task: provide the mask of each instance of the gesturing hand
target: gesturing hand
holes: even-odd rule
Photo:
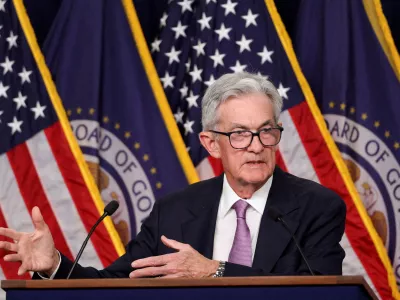
[[[0,241],[0,248],[14,253],[3,256],[5,261],[16,262],[21,262],[21,265],[18,271],[18,275],[21,275],[28,271],[44,272],[50,275],[57,267],[59,259],[50,230],[44,220],[38,207],[34,207],[32,211],[32,219],[35,229],[34,233],[28,233],[18,232],[12,229],[6,228],[0,228],[0,235],[8,237],[14,240],[14,243],[5,241]]]
[[[161,241],[168,247],[179,251],[175,253],[155,256],[137,260],[132,263],[132,267],[136,269],[135,271],[131,272],[129,276],[130,278],[151,277],[157,276],[165,278],[175,278],[179,277],[192,278],[200,278],[211,277],[217,270],[219,263],[218,261],[211,260],[203,256],[189,245],[162,236]]]

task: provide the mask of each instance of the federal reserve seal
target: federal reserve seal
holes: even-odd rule
[[[147,162],[150,157],[146,154],[142,155],[141,157],[127,146],[125,142],[119,138],[117,134],[102,124],[94,120],[84,119],[77,119],[69,121],[73,132],[80,146],[89,169],[95,180],[101,194],[102,199],[106,204],[113,199],[119,201],[120,207],[113,216],[113,221],[122,241],[125,245],[137,234],[143,221],[148,215],[152,208],[155,201],[155,197],[153,192],[153,188],[161,188],[161,183],[157,182],[155,187],[153,187],[143,166],[143,162]],[[136,142],[132,148],[137,150],[140,148],[140,144]],[[155,167],[147,171],[153,175],[156,171]]]
[[[349,118],[338,114],[325,114],[324,116],[329,132],[337,144],[347,166],[352,179],[357,189],[365,207],[379,236],[382,240],[388,252],[389,257],[393,264],[396,276],[398,282],[400,279],[400,244],[398,240],[399,230],[398,226],[400,219],[400,169],[399,162],[391,149],[384,140],[385,137],[380,137],[376,130],[370,129],[364,124],[357,123]],[[376,128],[380,124],[375,122]]]

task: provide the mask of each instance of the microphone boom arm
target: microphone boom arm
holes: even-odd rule
[[[281,222],[281,223],[287,230],[291,235],[296,245],[298,250],[307,266],[309,271],[310,271],[311,275],[315,276],[315,275],[310,266],[307,259],[306,258],[295,236],[291,231],[289,227],[285,221],[282,217],[278,217],[277,220]]]
[[[94,231],[100,223],[105,217],[110,216],[118,209],[119,205],[119,204],[116,200],[112,200],[112,201],[108,203],[104,210],[103,214],[97,221],[91,229],[80,249],[70,270],[68,275],[67,275],[66,279],[69,279],[72,273],[82,254],[90,238]]]

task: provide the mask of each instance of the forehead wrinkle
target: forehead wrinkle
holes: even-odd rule
[[[267,125],[275,125],[275,121],[271,119],[268,120],[261,124],[258,128],[261,128]]]

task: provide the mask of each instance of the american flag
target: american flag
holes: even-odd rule
[[[65,114],[54,89],[50,99],[48,91],[51,87],[51,78],[42,58],[21,1],[8,1],[0,0],[0,174],[0,226],[13,228],[18,231],[32,232],[34,228],[30,215],[33,206],[39,206],[46,222],[49,226],[58,249],[69,258],[74,258],[91,227],[100,215],[89,191],[77,157],[73,152],[73,145],[68,141],[67,134],[55,106]],[[84,254],[84,263],[100,267],[107,265],[118,257],[116,249],[105,226],[101,223]],[[5,262],[2,258],[6,252],[0,251],[0,279],[17,278],[18,263]],[[28,273],[19,278],[30,278]],[[31,54],[36,51],[36,58]],[[43,81],[43,73],[47,77]]]
[[[245,70],[267,76],[275,85],[284,102],[284,107],[280,120],[285,128],[277,156],[278,164],[284,169],[295,175],[316,181],[336,191],[346,203],[348,210],[346,229],[342,244],[347,254],[342,268],[345,275],[362,274],[382,298],[391,295],[387,273],[392,271],[386,269],[371,238],[359,211],[354,202],[354,195],[344,176],[341,159],[324,125],[322,117],[298,64],[289,39],[272,0],[255,0],[251,1],[217,0],[196,1],[192,0],[169,1],[168,9],[161,18],[159,36],[149,45],[160,78],[172,110],[191,157],[202,179],[214,176],[222,171],[220,165],[211,159],[199,143],[198,134],[201,130],[201,99],[207,87],[223,74]]]
[[[161,34],[151,43],[151,49],[158,72],[175,117],[188,148],[189,153],[202,178],[206,178],[212,174],[207,166],[209,159],[202,163],[207,156],[206,150],[201,146],[197,135],[201,130],[201,98],[207,88],[222,74],[247,70],[261,74],[268,74],[269,78],[279,87],[278,91],[285,100],[290,96],[296,99],[300,99],[301,92],[296,81],[290,81],[285,74],[282,64],[274,50],[279,42],[276,35],[272,36],[268,34],[271,25],[265,17],[265,4],[261,1],[234,2],[230,1],[186,1],[171,1],[169,11],[165,12],[160,22]],[[219,170],[218,163],[211,161],[214,172]]]

